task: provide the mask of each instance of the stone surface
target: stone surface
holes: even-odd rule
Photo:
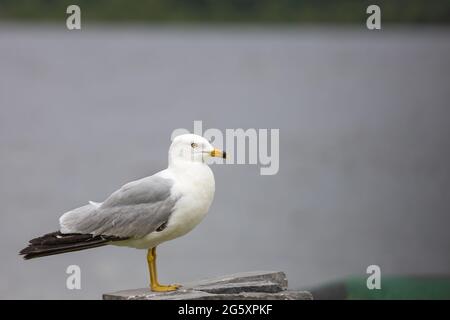
[[[312,300],[312,294],[306,291],[297,291],[287,290],[288,284],[286,276],[283,272],[263,271],[254,271],[252,272],[245,272],[183,284],[179,290],[165,293],[156,293],[147,288],[127,290],[104,294],[102,299],[109,300]]]

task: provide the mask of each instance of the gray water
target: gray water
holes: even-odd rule
[[[194,231],[184,237],[159,246],[160,282],[181,282],[218,275],[251,270],[284,270],[293,288],[302,288],[364,273],[368,265],[378,264],[383,274],[448,274],[450,267],[450,142],[450,32],[443,28],[385,27],[380,33],[358,28],[250,28],[86,27],[80,32],[68,32],[63,26],[0,26],[0,298],[98,298],[105,292],[146,286],[148,282],[145,252],[133,249],[110,247],[28,261],[24,261],[16,255],[29,238],[58,229],[58,216],[67,210],[84,204],[89,200],[101,201],[124,183],[153,173],[166,167],[170,134],[177,128],[192,129],[194,120],[202,120],[204,128],[280,128],[280,170],[276,176],[260,176],[258,165],[214,165],[216,196],[208,216]],[[72,264],[80,265],[82,272],[82,290],[66,290],[66,267]]]

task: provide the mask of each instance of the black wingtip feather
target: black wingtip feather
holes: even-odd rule
[[[64,234],[58,231],[43,235],[43,236],[35,238],[29,241],[29,245],[20,251],[18,255],[22,255],[25,260],[46,256],[53,255],[82,250],[103,246],[108,244],[113,241],[127,240],[127,239],[114,236],[99,235],[95,236],[91,234],[78,234],[76,233]]]

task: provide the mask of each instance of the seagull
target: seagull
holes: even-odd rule
[[[156,264],[156,247],[162,243],[185,235],[201,222],[207,213],[213,200],[215,189],[215,181],[213,173],[206,161],[211,157],[226,158],[226,153],[213,147],[204,137],[192,134],[184,134],[174,138],[169,150],[168,168],[155,174],[126,184],[112,194],[102,203],[89,201],[88,204],[64,213],[59,219],[60,230],[30,240],[28,246],[19,252],[25,259],[29,259],[70,252],[108,245],[116,245],[148,250],[147,260],[150,277],[150,290],[157,292],[175,291],[181,286],[176,284],[162,285],[158,282]]]

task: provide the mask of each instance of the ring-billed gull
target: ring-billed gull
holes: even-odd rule
[[[148,177],[128,183],[113,193],[102,203],[90,202],[86,205],[64,213],[60,218],[60,230],[31,240],[28,246],[19,253],[28,259],[86,249],[110,244],[148,250],[147,258],[150,276],[150,286],[153,291],[170,291],[178,289],[179,285],[160,285],[157,279],[156,264],[156,247],[163,242],[185,235],[201,222],[208,211],[214,197],[215,187],[214,175],[205,161],[210,157],[219,157],[226,158],[226,153],[212,147],[208,141],[199,135],[185,134],[175,138],[170,146],[168,168]]]

